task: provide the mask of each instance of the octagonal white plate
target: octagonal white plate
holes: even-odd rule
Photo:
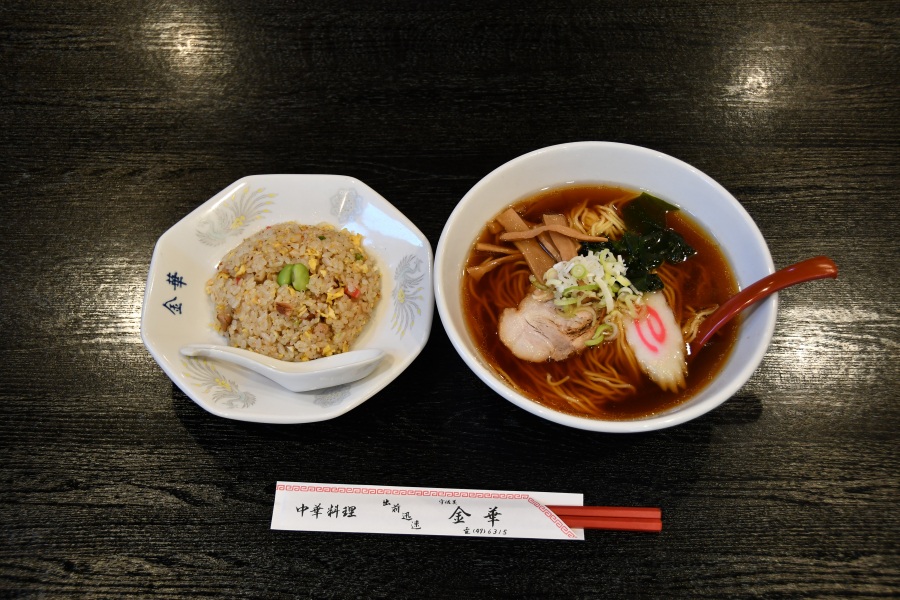
[[[202,408],[221,417],[262,423],[301,423],[328,420],[348,412],[381,390],[408,367],[427,342],[433,317],[432,248],[423,234],[388,201],[358,179],[336,175],[255,175],[238,180],[190,213],[159,238],[152,256],[142,310],[141,335],[146,347],[169,377]],[[373,373],[357,382],[305,393],[293,393],[244,368],[207,359],[183,357],[178,349],[188,343],[227,343],[213,328],[213,308],[204,288],[223,256],[245,238],[270,225],[287,221],[309,224],[328,223],[364,236],[363,244],[382,271],[382,296],[370,321],[353,348],[382,348],[388,355]]]

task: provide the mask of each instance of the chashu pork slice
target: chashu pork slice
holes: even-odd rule
[[[508,308],[501,313],[498,330],[501,341],[520,359],[533,362],[556,361],[563,360],[584,348],[584,342],[590,339],[594,332],[594,313],[589,310],[576,311],[572,316],[565,316],[558,311],[552,300],[542,300],[529,293],[520,303],[516,309]]]

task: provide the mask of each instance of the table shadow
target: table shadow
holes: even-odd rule
[[[506,402],[486,401],[477,403],[480,416],[472,418],[473,407],[467,407],[468,417],[454,422],[441,417],[416,423],[417,409],[401,401],[379,404],[377,398],[334,420],[298,425],[270,425],[225,419],[208,413],[173,384],[172,403],[174,412],[187,433],[223,473],[225,486],[252,485],[245,492],[261,503],[270,503],[276,480],[544,491],[582,492],[587,503],[678,506],[698,482],[708,481],[716,460],[715,443],[735,429],[758,421],[764,406],[755,394],[739,393],[712,412],[690,422],[667,429],[635,434],[606,434],[572,429],[541,419]]]

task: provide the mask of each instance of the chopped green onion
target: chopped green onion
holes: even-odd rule
[[[592,346],[597,345],[603,342],[605,335],[607,331],[611,332],[613,328],[608,324],[601,324],[597,329],[591,339],[585,342],[585,346]]]
[[[546,290],[550,290],[550,288],[537,280],[537,279],[534,275],[530,275],[529,280],[533,286],[537,287],[539,289]]]
[[[579,301],[577,298],[563,298],[559,299],[555,299],[554,304],[558,306],[563,306],[575,304]]]
[[[600,289],[600,286],[597,284],[587,284],[583,285],[571,286],[563,290],[562,294],[567,295],[574,291],[596,291]]]
[[[584,278],[587,274],[587,270],[585,266],[581,264],[575,264],[571,269],[569,274],[573,277],[579,279]]]

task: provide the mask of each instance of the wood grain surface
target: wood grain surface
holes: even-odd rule
[[[414,597],[767,597],[884,598],[900,596],[899,436],[898,188],[900,184],[900,10],[895,2],[591,2],[507,3],[163,1],[5,0],[0,6],[0,273],[0,596],[14,598],[96,597],[387,598]],[[197,206],[240,177],[260,173],[338,173],[360,178],[412,219],[435,246],[456,201],[485,174],[515,156],[547,145],[578,140],[608,140],[645,146],[680,158],[713,177],[739,199],[765,236],[777,267],[822,253],[839,263],[840,277],[783,291],[774,340],[760,368],[740,391],[719,409],[686,425],[643,435],[607,435],[568,429],[533,416],[495,395],[465,367],[436,317],[429,343],[411,367],[374,398],[336,420],[296,427],[226,421],[202,410],[168,379],[141,343],[139,318],[150,257],[159,236]],[[583,543],[287,532],[269,530],[276,480],[576,492],[590,504],[661,506],[665,528],[661,534],[588,531]]]

